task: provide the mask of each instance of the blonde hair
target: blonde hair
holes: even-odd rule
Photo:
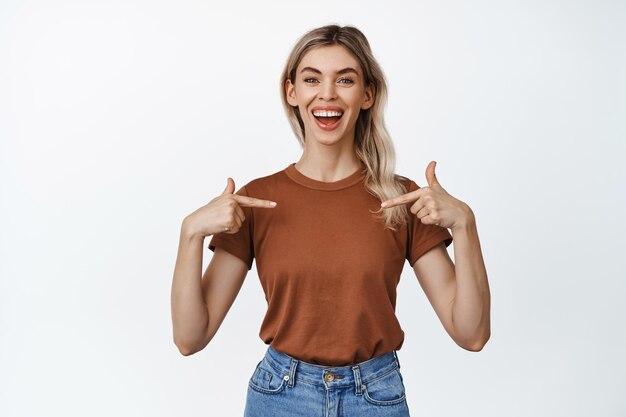
[[[313,29],[303,35],[295,44],[288,58],[281,76],[280,89],[282,102],[291,127],[303,148],[305,141],[305,129],[298,107],[293,107],[287,102],[285,86],[288,78],[294,85],[298,65],[304,56],[310,49],[321,46],[340,45],[348,49],[360,63],[363,72],[366,86],[373,82],[374,92],[374,104],[367,110],[361,109],[355,128],[355,149],[357,157],[362,161],[367,170],[364,182],[366,190],[381,201],[406,193],[408,184],[408,178],[395,174],[395,149],[384,122],[384,110],[387,99],[387,85],[384,73],[373,55],[368,41],[363,33],[355,27],[331,24]],[[394,230],[408,221],[408,211],[405,203],[391,208],[377,210],[371,213],[384,222],[384,226]]]

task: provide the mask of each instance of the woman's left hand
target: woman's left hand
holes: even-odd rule
[[[426,177],[428,182],[428,186],[419,188],[413,191],[385,201],[381,205],[382,208],[389,208],[400,204],[404,204],[415,201],[409,210],[418,217],[423,224],[431,224],[447,228],[454,229],[462,227],[473,217],[473,213],[467,204],[453,197],[441,186],[436,177],[435,172],[436,161],[431,161],[426,169]]]

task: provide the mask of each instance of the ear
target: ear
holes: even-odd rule
[[[294,107],[298,106],[296,98],[295,87],[291,82],[292,81],[288,78],[285,82],[285,89],[286,99],[289,104]]]
[[[365,98],[361,107],[364,110],[366,110],[373,106],[375,97],[374,85],[375,84],[371,83],[365,88]]]

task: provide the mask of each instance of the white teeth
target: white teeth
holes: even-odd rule
[[[314,116],[319,117],[335,117],[340,116],[344,113],[336,111],[326,111],[320,110],[322,111],[313,111]]]

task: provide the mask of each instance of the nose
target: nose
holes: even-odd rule
[[[326,82],[322,84],[319,96],[323,99],[326,100],[330,100],[336,98],[336,92],[335,88],[336,88],[335,84],[332,82]]]

